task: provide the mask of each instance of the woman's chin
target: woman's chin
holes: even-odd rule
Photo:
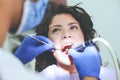
[[[70,55],[66,55],[62,56],[59,56],[59,59],[57,59],[58,62],[64,65],[72,65],[72,59],[68,56]]]
[[[71,59],[70,55],[66,54],[66,52],[57,51],[57,53],[54,53],[54,57],[56,58],[57,62],[63,65],[72,65],[73,63],[72,59]]]
[[[67,65],[72,65],[72,62],[71,61],[66,59],[67,60],[60,61],[61,64],[65,65],[69,66]]]

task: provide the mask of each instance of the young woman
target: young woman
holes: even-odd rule
[[[93,24],[91,18],[83,8],[76,6],[66,6],[60,5],[56,10],[45,17],[43,21],[38,27],[36,31],[37,32],[37,36],[34,36],[37,38],[47,43],[48,44],[39,44],[37,40],[30,39],[30,37],[26,37],[22,44],[15,54],[23,63],[26,63],[30,61],[34,58],[37,57],[36,60],[36,71],[38,71],[40,76],[41,74],[43,77],[47,77],[48,79],[57,80],[100,80],[98,79],[105,80],[117,80],[113,77],[114,75],[115,74],[111,74],[113,75],[111,79],[108,73],[112,73],[107,70],[103,68],[101,68],[101,59],[98,48],[97,47],[95,44],[92,46],[88,47],[82,52],[75,51],[72,47],[77,44],[80,43],[82,43],[90,39],[92,39],[95,37],[96,33],[96,32],[93,28]],[[106,73],[102,72],[105,71]],[[32,47],[31,45],[32,43]],[[24,47],[24,51],[23,49]],[[99,75],[100,73],[100,77]]]
[[[60,5],[54,12],[45,18],[43,22],[39,25],[36,31],[37,33],[37,35],[42,35],[47,37],[54,42],[56,50],[53,54],[47,51],[40,55],[36,58],[37,62],[36,63],[36,70],[38,71],[42,71],[38,74],[45,76],[46,76],[53,79],[54,80],[65,80],[63,79],[70,80],[79,80],[78,73],[78,69],[77,71],[73,60],[69,54],[68,52],[72,45],[75,44],[87,41],[94,38],[96,34],[96,32],[94,28],[93,29],[93,24],[91,19],[87,12],[82,8],[77,6],[66,6]],[[95,80],[99,78],[100,77],[94,77],[89,76],[86,80],[88,79]],[[87,53],[93,53],[89,51],[89,48]],[[85,63],[88,64],[89,62],[89,61]],[[88,65],[89,67],[93,65],[89,65]],[[98,75],[99,73],[99,68],[98,70]],[[99,65],[97,66],[99,66],[98,68],[101,66]],[[94,46],[96,46],[95,44]],[[98,51],[97,53],[99,53]],[[94,51],[93,52],[94,54]],[[94,64],[94,61],[93,62]],[[82,63],[81,64],[82,66]]]

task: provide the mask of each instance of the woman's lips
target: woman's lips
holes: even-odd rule
[[[63,52],[71,48],[72,45],[68,45],[64,46],[64,48],[62,50]]]
[[[64,44],[64,45],[62,49],[62,52],[65,52],[67,55],[68,53],[69,48],[70,49],[73,44],[71,43],[68,43]]]

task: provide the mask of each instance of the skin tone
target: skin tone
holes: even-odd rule
[[[80,27],[80,24],[69,14],[65,14],[65,13],[63,14],[59,14],[53,17],[52,22],[49,26],[49,29],[48,36],[55,44],[55,46],[58,50],[55,51],[54,54],[53,54],[57,61],[57,66],[62,69],[66,71],[71,74],[72,73],[77,73],[77,72],[72,59],[68,53],[69,52],[67,52],[70,47],[74,44],[82,42],[84,42],[84,36],[82,31]],[[90,77],[85,77],[84,80],[97,80],[96,78]]]
[[[67,52],[68,49],[67,49],[63,51],[61,50],[63,49],[67,46],[69,46],[73,45],[74,42],[83,42],[84,40],[83,34],[80,28],[79,24],[71,15],[67,14],[59,14],[61,15],[56,15],[53,19],[51,24],[49,28],[49,32],[48,35],[49,33],[49,38],[55,43],[55,47],[60,50],[56,50],[56,53],[55,51],[54,55],[58,61],[58,65],[62,65],[61,66],[63,65],[68,66],[69,64],[69,66],[73,65],[73,62]]]
[[[0,0],[0,12],[1,10],[0,15],[0,46],[1,48],[3,44],[7,34],[10,28],[17,28],[21,19],[22,13],[22,8],[24,1],[25,0]]]

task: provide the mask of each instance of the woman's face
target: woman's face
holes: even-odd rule
[[[58,64],[67,65],[72,65],[73,62],[71,58],[68,53],[68,48],[69,50],[71,46],[76,43],[84,42],[84,38],[83,33],[78,22],[69,14],[59,14],[55,16],[54,16],[50,25],[49,26],[49,30],[48,35],[49,39],[50,39],[55,43],[55,47],[57,50],[53,53],[55,54],[53,54],[56,59]]]

